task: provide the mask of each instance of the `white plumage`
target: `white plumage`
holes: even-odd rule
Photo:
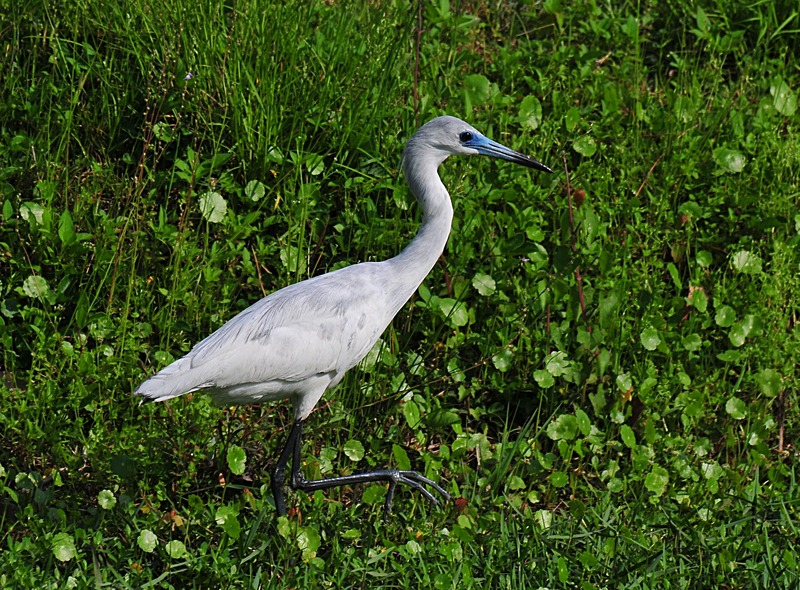
[[[162,401],[195,391],[208,392],[218,405],[241,404],[290,398],[295,410],[295,425],[273,471],[272,487],[278,513],[286,514],[282,488],[289,456],[293,454],[292,487],[309,490],[369,481],[387,481],[390,485],[385,508],[388,515],[397,482],[405,483],[421,491],[429,500],[439,503],[423,486],[429,485],[444,497],[449,497],[439,485],[413,471],[385,470],[307,482],[300,473],[299,456],[303,423],[325,392],[339,384],[345,373],[365,356],[435,264],[448,239],[453,215],[451,199],[436,170],[447,157],[454,154],[494,156],[547,172],[551,171],[532,159],[486,138],[471,126],[453,117],[438,117],[420,128],[404,148],[403,165],[406,178],[423,211],[421,230],[398,256],[382,262],[364,262],[282,288],[244,310],[198,344],[185,356],[169,365],[140,385],[134,393],[148,400]]]

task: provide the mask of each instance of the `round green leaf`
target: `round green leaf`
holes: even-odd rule
[[[45,300],[49,292],[49,286],[46,279],[37,275],[29,275],[23,283],[23,291],[26,296],[43,301]]]
[[[570,370],[572,363],[564,352],[560,351],[554,351],[547,356],[545,363],[545,367],[548,372],[555,377],[558,377],[566,374]]]
[[[282,263],[290,273],[297,274],[304,274],[306,271],[307,265],[305,253],[299,248],[290,244],[286,244],[279,252],[279,256]]]
[[[629,374],[625,373],[620,373],[616,378],[616,384],[621,392],[627,392],[631,390],[632,386],[632,380]]]
[[[734,396],[728,399],[725,407],[728,414],[736,420],[740,420],[746,418],[746,405],[744,401]]]
[[[781,374],[777,371],[773,369],[766,369],[755,374],[755,379],[762,393],[770,397],[775,397],[781,392]]]
[[[693,201],[686,201],[680,206],[678,210],[681,214],[685,216],[690,220],[697,220],[703,217],[703,210],[697,202]]]
[[[564,440],[569,441],[575,438],[578,429],[576,417],[570,414],[562,414],[548,424],[546,431],[548,437],[554,440]]]
[[[580,110],[576,106],[572,106],[565,115],[565,126],[568,132],[572,133],[580,121],[581,117]]]
[[[481,273],[476,273],[472,281],[473,287],[483,296],[488,296],[493,294],[496,290],[496,282],[491,276]]]
[[[706,312],[708,304],[708,299],[704,289],[699,288],[691,291],[689,298],[690,302],[695,309],[702,313]]]
[[[584,157],[591,157],[596,153],[597,147],[595,140],[591,136],[585,135],[573,142],[573,149]]]
[[[535,370],[533,374],[535,380],[540,387],[546,389],[552,387],[556,383],[553,377],[547,370],[542,369],[538,370]]]
[[[763,326],[763,322],[760,317],[753,314],[746,314],[742,320],[741,324],[742,324],[746,337],[755,336],[761,333]]]
[[[162,365],[166,365],[172,362],[174,358],[169,352],[160,350],[158,350],[153,353],[154,358]]]
[[[114,495],[110,490],[105,489],[100,491],[98,495],[98,503],[100,507],[106,510],[113,509],[116,504],[116,499]]]
[[[645,478],[645,485],[646,489],[658,497],[663,495],[669,482],[669,475],[666,469],[658,465],[654,465],[650,473]]]
[[[186,555],[187,551],[184,543],[178,540],[172,540],[165,545],[165,549],[168,555],[173,559],[179,559]]]
[[[235,540],[239,537],[241,530],[240,524],[238,520],[238,510],[231,506],[220,506],[215,513],[215,521],[223,530],[228,536]]]
[[[715,321],[718,326],[723,327],[729,327],[735,322],[736,316],[735,312],[732,307],[725,305],[721,305],[717,310],[715,317]]]
[[[213,191],[209,191],[200,196],[199,203],[201,213],[206,220],[211,223],[218,223],[223,220],[227,209],[227,203],[220,193]]]
[[[712,264],[713,260],[712,254],[706,250],[701,250],[696,253],[695,258],[698,264],[701,268],[707,268]]]
[[[712,462],[705,462],[701,465],[701,469],[703,474],[706,479],[716,481],[720,479],[724,474],[724,470],[716,460]]]
[[[653,327],[647,327],[640,335],[640,340],[643,346],[646,350],[655,351],[661,342],[661,338],[657,329]]]
[[[721,147],[714,150],[713,155],[715,161],[719,167],[728,172],[733,173],[738,173],[742,171],[746,162],[745,156],[739,151]]]
[[[757,274],[762,272],[762,259],[754,253],[745,250],[741,250],[733,255],[732,260],[733,267],[738,271],[744,274]]]
[[[248,182],[244,189],[245,195],[247,198],[254,202],[258,201],[265,196],[266,189],[264,184],[258,180],[255,179]]]
[[[494,365],[499,371],[504,372],[508,371],[510,368],[512,363],[513,355],[512,351],[508,349],[504,349],[493,356],[492,359]]]
[[[345,454],[350,460],[355,461],[359,461],[363,458],[365,454],[365,450],[363,444],[357,440],[351,439],[344,444],[343,450]]]
[[[440,311],[451,326],[455,328],[466,326],[469,320],[469,316],[467,307],[464,303],[451,298],[440,298],[438,301]]]
[[[553,486],[557,488],[561,488],[565,487],[568,483],[568,477],[566,473],[559,471],[555,471],[550,476],[550,481]]]
[[[542,105],[536,96],[530,95],[524,98],[520,106],[519,114],[519,118],[521,125],[531,131],[537,129],[543,120]]]
[[[240,446],[233,444],[228,448],[227,455],[227,461],[229,469],[236,475],[241,475],[245,472],[246,458],[246,453]]]
[[[468,75],[464,80],[464,88],[467,100],[471,106],[479,105],[487,101],[492,96],[492,89],[491,84],[488,78],[481,74]]]
[[[515,490],[520,490],[525,488],[525,484],[523,479],[516,475],[514,475],[507,479],[506,484],[507,489],[517,491]]]
[[[157,536],[150,530],[145,529],[140,532],[137,541],[138,546],[144,551],[148,553],[153,552],[158,543]]]
[[[418,542],[412,539],[407,542],[405,546],[408,551],[412,555],[417,555],[422,553],[422,546]]]
[[[732,325],[728,335],[731,343],[734,347],[741,347],[744,343],[746,339],[747,335],[747,331],[744,325],[740,322],[737,322]]]
[[[686,337],[682,339],[682,344],[685,350],[690,351],[695,351],[699,350],[702,346],[702,340],[698,334],[691,334]]]
[[[31,225],[39,225],[43,224],[45,209],[40,204],[33,202],[24,202],[20,207],[20,216]]]
[[[71,535],[62,532],[55,535],[54,536],[51,543],[51,547],[54,555],[59,561],[66,562],[78,556],[73,537]]]

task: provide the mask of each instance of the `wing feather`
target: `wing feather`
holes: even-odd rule
[[[338,382],[340,375],[358,363],[372,347],[393,317],[386,303],[387,295],[380,286],[381,263],[362,263],[310,279],[284,288],[251,305],[199,343],[184,357],[171,364],[140,386],[136,393],[155,399],[164,399],[199,389],[207,389],[221,392],[249,384],[280,383],[284,389],[295,382],[300,392],[304,380],[311,380],[322,374],[330,374],[332,383]]]

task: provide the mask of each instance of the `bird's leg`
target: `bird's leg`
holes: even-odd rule
[[[293,472],[299,463],[299,450],[301,445],[302,427],[302,421],[295,421],[286,443],[271,474],[271,485],[277,513],[281,516],[286,515],[284,487],[286,476],[285,472],[288,461],[294,449]]]
[[[446,500],[450,498],[449,494],[437,483],[417,472],[393,469],[385,469],[345,476],[327,478],[316,480],[306,480],[301,471],[301,450],[303,421],[297,420],[294,425],[273,473],[272,487],[278,514],[286,514],[282,487],[285,480],[285,470],[290,452],[292,456],[291,485],[293,489],[299,489],[307,492],[334,487],[383,481],[389,484],[384,507],[384,517],[389,515],[398,482],[407,485],[421,492],[425,498],[437,505],[441,504],[437,499],[425,486],[429,486]]]

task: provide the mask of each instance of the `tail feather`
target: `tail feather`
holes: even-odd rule
[[[143,402],[154,401],[163,401],[196,391],[213,387],[213,383],[206,380],[204,375],[200,375],[198,371],[192,371],[191,362],[189,358],[184,357],[172,363],[139,385],[134,392],[135,396],[144,398]]]

